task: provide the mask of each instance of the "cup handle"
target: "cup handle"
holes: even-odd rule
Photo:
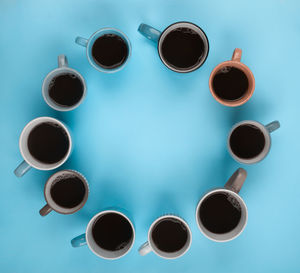
[[[45,216],[51,212],[52,210],[52,209],[47,203],[39,212],[41,216]]]
[[[79,45],[84,46],[82,47],[87,47],[88,41],[89,40],[82,37],[78,37],[80,36],[76,37],[75,42],[76,43]]]
[[[232,56],[232,61],[236,61],[239,62],[241,61],[242,51],[240,48],[235,48],[235,49]]]
[[[63,55],[59,55],[58,58],[58,66],[59,68],[64,67],[68,67],[68,61],[65,55],[61,54]]]
[[[280,125],[279,121],[274,121],[266,125],[265,126],[269,133],[271,133],[279,128],[280,128]]]
[[[76,237],[71,240],[71,244],[74,248],[79,247],[80,247],[87,244],[86,239],[86,234],[84,234],[86,233],[82,234]]]
[[[241,168],[238,168],[234,173],[229,179],[225,185],[225,188],[229,190],[236,192],[234,193],[239,193],[247,176],[247,173],[245,169]]]
[[[24,159],[14,171],[14,173],[17,177],[21,177],[32,168],[31,167]]]
[[[140,247],[138,250],[140,255],[143,256],[147,255],[148,254],[152,251],[151,247],[148,241],[146,242],[142,245]]]
[[[138,30],[143,36],[156,43],[157,43],[161,34],[162,33],[158,30],[146,24],[142,23],[139,27]]]

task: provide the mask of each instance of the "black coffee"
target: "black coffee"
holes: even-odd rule
[[[63,128],[59,125],[51,122],[47,122],[40,124],[33,128],[28,137],[27,143],[30,154],[37,160],[43,163],[50,164],[58,162],[64,158],[68,151],[70,145],[69,140],[67,134]]]
[[[54,182],[52,186],[50,191],[52,199],[60,206],[63,207],[67,208],[71,208],[75,207],[81,203],[84,198],[86,191],[85,187],[82,180],[77,176],[75,175],[66,174],[66,175],[57,178]]]
[[[154,243],[159,250],[166,252],[175,252],[183,248],[188,240],[188,232],[186,227],[179,221],[172,218],[166,218],[157,223],[153,229],[152,234],[152,238]]]
[[[129,51],[126,42],[120,36],[113,34],[106,34],[99,37],[94,43],[92,47],[92,55],[95,62],[100,66],[106,69],[113,69],[118,67],[122,65],[126,60],[128,56]]]
[[[248,79],[244,72],[239,69],[235,68],[236,67],[227,66],[218,71],[214,77],[212,82],[214,91],[216,95],[222,99],[227,100],[237,100],[243,97],[247,91],[249,86]]]
[[[92,231],[93,237],[96,243],[102,248],[111,251],[116,251],[122,249],[128,245],[132,239],[133,235],[133,231],[131,225],[126,218],[119,214],[115,213],[107,213],[97,219],[93,226]]]
[[[69,73],[65,73],[57,76],[52,79],[49,85],[48,91],[49,93],[50,98],[57,104],[63,106],[72,106],[78,103],[81,99],[83,95],[84,87],[82,82],[80,78],[79,78],[74,74]]]
[[[205,228],[211,232],[218,234],[226,233],[232,231],[238,224],[241,218],[241,208],[239,204],[237,199],[231,195],[226,193],[218,193],[208,196],[202,203],[200,209],[200,219]]]
[[[162,43],[161,49],[161,53],[164,59],[169,65],[179,69],[190,69],[198,65],[201,61],[203,57],[204,53],[204,43],[200,35],[195,31],[189,28],[177,28],[168,33],[164,39]]]
[[[236,128],[232,133],[229,141],[231,149],[235,155],[241,158],[248,159],[255,157],[261,153],[265,146],[265,139],[264,135],[261,130],[257,127],[253,125],[241,125]]]

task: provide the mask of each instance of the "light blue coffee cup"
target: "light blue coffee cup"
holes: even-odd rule
[[[107,73],[113,73],[121,70],[127,63],[131,55],[131,44],[128,38],[124,33],[117,29],[113,28],[102,28],[97,31],[93,34],[92,34],[90,38],[87,39],[79,36],[75,39],[75,42],[79,45],[86,47],[86,54],[89,62],[93,67],[99,71]],[[110,69],[105,68],[96,63],[92,55],[92,48],[94,43],[97,39],[106,34],[114,34],[122,38],[125,43],[126,43],[128,50],[128,54],[126,60],[120,66]]]

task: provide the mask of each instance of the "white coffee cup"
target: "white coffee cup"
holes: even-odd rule
[[[72,247],[79,247],[87,244],[90,250],[96,255],[102,258],[110,260],[118,259],[126,255],[131,249],[134,243],[135,239],[135,231],[133,223],[126,214],[119,209],[108,209],[110,210],[105,210],[95,215],[89,222],[86,229],[86,233],[78,236],[71,240]],[[120,215],[126,219],[130,225],[132,229],[132,235],[130,240],[128,244],[124,247],[118,250],[113,251],[105,249],[99,246],[96,242],[94,238],[92,233],[93,227],[99,218],[106,214],[111,214],[109,213],[114,213]]]
[[[247,176],[247,172],[243,169],[239,168],[229,179],[223,188],[214,189],[205,194],[200,200],[196,208],[196,221],[199,228],[202,233],[209,239],[218,242],[224,242],[232,240],[239,236],[242,232],[246,226],[248,217],[248,213],[246,205],[243,199],[238,194]],[[216,233],[212,232],[205,227],[201,220],[200,215],[200,210],[204,200],[212,195],[217,193],[223,193],[231,197],[235,201],[237,201],[239,206],[241,210],[241,216],[238,224],[230,231],[226,233]]]
[[[50,107],[58,111],[70,111],[76,108],[81,104],[84,99],[86,95],[86,90],[87,90],[85,81],[83,77],[79,72],[72,68],[68,67],[68,63],[67,59],[65,55],[59,55],[58,58],[58,68],[55,69],[50,72],[45,78],[43,82],[42,89],[42,94],[45,101]],[[83,87],[83,93],[81,98],[76,104],[69,106],[57,104],[49,95],[49,87],[51,83],[52,80],[56,77],[63,74],[72,74],[76,76],[81,82]]]
[[[52,170],[62,165],[69,157],[71,153],[72,149],[72,142],[71,135],[66,125],[60,121],[54,118],[48,117],[39,117],[29,122],[24,128],[20,136],[19,141],[19,146],[20,152],[24,160],[15,170],[14,172],[17,177],[21,177],[28,171],[33,167],[33,168],[41,170]],[[47,123],[48,122],[53,123],[57,125],[64,130],[65,133],[68,138],[69,144],[68,151],[62,159],[57,162],[49,164],[41,162],[32,156],[28,148],[28,138],[32,130],[37,126],[43,123]]]
[[[157,255],[160,257],[167,259],[174,259],[178,258],[182,256],[189,250],[192,240],[192,234],[190,229],[187,223],[181,218],[177,216],[173,215],[165,215],[156,219],[151,225],[148,232],[148,241],[143,244],[139,249],[139,254],[143,256],[151,252],[152,251]],[[183,247],[179,250],[174,252],[170,252],[162,251],[162,250],[158,248],[153,239],[152,234],[153,230],[154,230],[157,224],[164,220],[170,218],[181,223],[185,228],[187,232],[187,239]]]
[[[228,136],[227,144],[228,150],[230,154],[237,162],[245,164],[253,164],[258,162],[262,160],[268,155],[271,145],[271,138],[270,133],[280,128],[280,124],[278,121],[274,121],[266,125],[264,125],[256,121],[250,120],[246,120],[235,124],[231,129]],[[235,130],[237,128],[243,125],[247,125],[254,126],[261,131],[261,132],[264,136],[265,144],[262,150],[259,154],[254,157],[250,158],[242,158],[236,155],[233,151],[230,145],[230,139],[232,134]]]

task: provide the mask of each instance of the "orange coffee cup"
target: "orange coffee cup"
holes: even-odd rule
[[[253,74],[249,68],[244,64],[241,61],[242,49],[236,48],[233,53],[232,59],[230,61],[226,61],[219,64],[215,67],[211,73],[209,80],[209,88],[211,93],[216,100],[220,103],[226,106],[234,107],[239,106],[245,103],[250,99],[253,94],[255,87],[255,80]],[[215,90],[214,81],[216,75],[225,71],[229,69],[235,68],[243,72],[244,76],[242,77],[247,77],[248,85],[244,91],[242,96],[234,99],[226,99],[226,94],[224,94],[224,97],[220,96]],[[230,84],[235,84],[234,81]],[[225,88],[223,92],[226,92]]]

